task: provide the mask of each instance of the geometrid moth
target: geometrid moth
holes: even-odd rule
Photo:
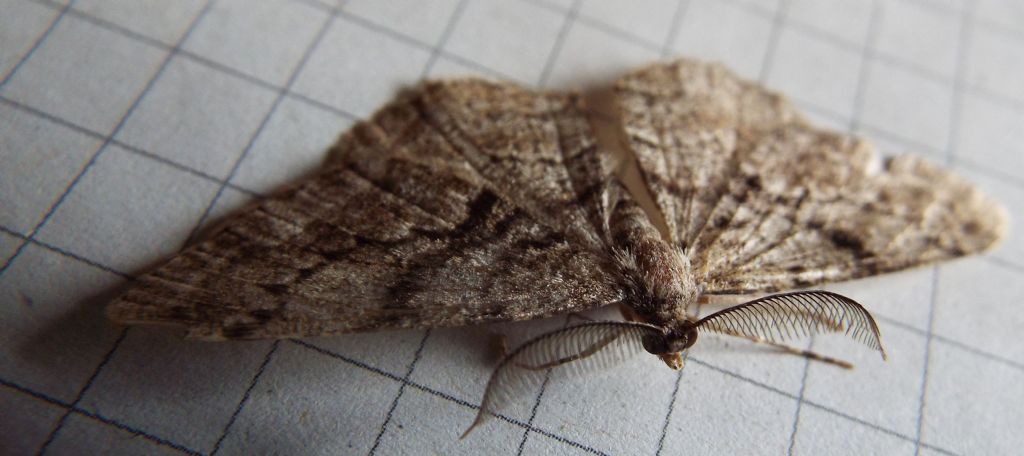
[[[858,302],[830,292],[808,291],[769,295],[696,320],[697,303],[718,295],[766,294],[891,271],[986,250],[1001,237],[1007,220],[1002,209],[962,179],[915,156],[880,159],[866,142],[811,126],[780,96],[739,78],[720,65],[685,60],[644,68],[617,81],[616,92],[622,129],[667,233],[663,234],[619,182],[595,138],[579,95],[539,94],[512,85],[471,79],[422,83],[343,135],[320,173],[256,204],[139,280],[107,309],[115,322],[185,325],[188,337],[208,340],[305,337],[397,328],[423,328],[530,319],[618,303],[629,322],[592,322],[555,331],[526,343],[506,357],[490,379],[475,426],[555,369],[583,371],[644,351],[660,356],[672,369],[682,366],[681,354],[704,332],[724,333],[772,343],[817,332],[840,331],[884,353],[875,321]]]

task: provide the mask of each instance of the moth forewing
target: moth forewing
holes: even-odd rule
[[[682,59],[637,70],[616,82],[621,127],[647,190],[668,232],[662,233],[607,167],[581,98],[573,94],[537,93],[511,84],[469,79],[426,82],[406,92],[345,134],[331,151],[332,158],[317,174],[257,203],[138,280],[107,308],[111,319],[124,323],[184,325],[190,337],[209,340],[308,337],[387,329],[444,327],[531,319],[623,302],[638,322],[585,324],[536,338],[508,356],[491,377],[475,425],[551,373],[584,373],[646,349],[678,368],[678,353],[693,344],[701,331],[714,331],[774,343],[800,334],[840,330],[884,354],[875,321],[858,303],[827,292],[804,292],[767,296],[695,321],[700,295],[773,293],[898,270],[988,250],[1006,233],[1006,217],[1003,208],[956,175],[913,155],[881,160],[867,143],[810,125],[786,99],[715,64]]]

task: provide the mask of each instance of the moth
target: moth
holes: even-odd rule
[[[708,331],[778,344],[790,338],[822,332],[843,332],[884,354],[877,325],[865,308],[851,299],[826,291],[779,292],[902,269],[983,251],[1004,235],[1005,210],[959,177],[915,156],[882,159],[867,142],[812,126],[781,96],[740,78],[721,65],[687,60],[652,65],[622,77],[615,85],[620,126],[660,219],[651,219],[616,177],[616,170],[598,142],[581,95],[533,92],[510,84],[471,79],[426,82],[408,91],[339,138],[321,172],[253,205],[159,267],[135,280],[134,286],[108,306],[109,318],[125,324],[172,324],[186,327],[186,337],[208,340],[305,337],[402,328],[432,328],[540,318],[613,304],[621,306],[627,321],[586,323],[545,334],[520,346],[503,360],[489,381],[479,413],[470,430],[556,369],[583,371],[615,363],[638,351],[654,354],[675,370],[682,366],[681,354]],[[721,295],[767,295],[698,319],[697,304]]]

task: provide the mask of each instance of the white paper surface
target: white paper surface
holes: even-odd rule
[[[610,80],[627,69],[675,54],[721,60],[742,74],[784,91],[818,123],[871,138],[889,153],[920,153],[962,172],[1005,204],[1018,221],[1024,210],[1024,8],[1012,1],[740,1],[448,0],[435,2],[351,0],[336,10],[328,0],[107,1],[0,0],[0,424],[3,454],[877,454],[1009,454],[1024,448],[1024,311],[1024,240],[1013,227],[1004,246],[987,256],[829,287],[859,300],[878,315],[890,361],[843,339],[817,338],[812,347],[857,363],[851,373],[727,339],[702,339],[679,374],[649,356],[600,377],[549,385],[535,397],[461,441],[456,438],[473,419],[494,360],[485,349],[494,331],[508,333],[513,343],[563,324],[564,319],[451,330],[397,332],[295,341],[211,344],[181,341],[174,331],[115,327],[103,318],[103,308],[130,276],[172,254],[205,224],[316,167],[335,137],[422,76],[473,75],[510,79],[531,87],[579,89]],[[613,309],[592,314],[615,319]]]

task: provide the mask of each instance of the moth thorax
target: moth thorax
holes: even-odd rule
[[[695,282],[690,266],[689,260],[669,244],[659,239],[645,239],[635,245],[634,277],[633,282],[636,289],[631,291],[635,301],[630,304],[639,316],[649,323],[669,328],[676,324],[687,321],[686,309],[696,302],[699,297],[699,290]]]

